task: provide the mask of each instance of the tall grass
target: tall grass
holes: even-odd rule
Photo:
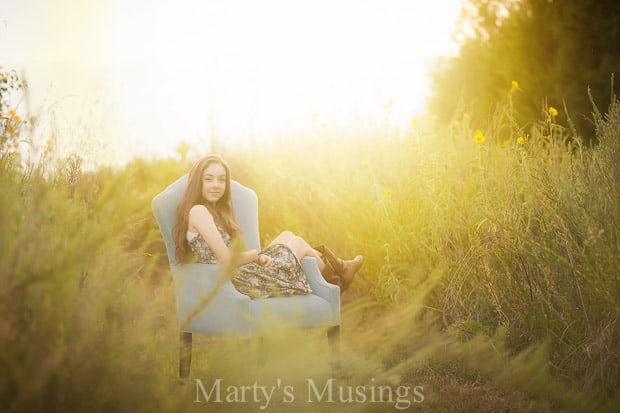
[[[549,345],[549,370],[583,389],[615,394],[619,382],[620,350],[618,318],[620,307],[620,200],[618,154],[620,143],[620,107],[616,100],[603,116],[595,110],[596,146],[584,148],[579,137],[555,124],[551,114],[530,126],[528,133],[514,125],[509,112],[495,115],[489,124],[485,142],[474,142],[475,130],[464,120],[445,128],[429,123],[416,125],[404,138],[384,136],[335,136],[312,145],[301,146],[295,140],[278,142],[278,151],[257,158],[234,155],[235,169],[258,190],[263,205],[261,222],[274,233],[288,227],[310,239],[331,244],[344,256],[362,252],[367,257],[364,272],[353,288],[357,295],[370,295],[378,302],[397,306],[407,302],[413,291],[428,288],[429,280],[433,285],[424,306],[440,315],[444,326],[488,332],[505,331],[509,350],[517,352],[532,345]]]
[[[444,126],[427,119],[400,133],[385,129],[350,132],[333,128],[320,128],[243,152],[227,146],[220,149],[233,169],[234,178],[258,191],[261,232],[264,243],[286,228],[315,243],[325,243],[343,257],[365,254],[365,266],[344,298],[342,358],[346,385],[424,386],[425,401],[409,408],[448,411],[495,411],[507,405],[518,411],[581,410],[585,408],[614,409],[618,402],[620,275],[620,166],[620,106],[616,101],[604,115],[595,113],[598,144],[590,149],[547,117],[526,131],[512,123],[510,112],[493,115],[481,142],[474,139],[477,127],[464,118]],[[167,411],[215,409],[219,411],[257,410],[257,403],[199,404],[193,383],[180,384],[176,378],[178,339],[171,282],[164,247],[150,210],[151,197],[189,169],[194,159],[136,160],[120,170],[83,171],[77,158],[69,158],[52,169],[47,163],[23,167],[6,151],[0,160],[0,315],[0,405],[3,411]],[[332,377],[324,332],[285,331],[251,341],[197,337],[192,377],[248,385],[282,381],[298,390],[295,407],[303,411],[349,410],[382,411],[395,409],[395,403],[306,403],[302,391],[311,377],[319,384]],[[280,399],[267,411],[288,411],[292,405]],[[487,390],[464,394],[467,385]]]
[[[0,174],[2,185],[1,204],[0,301],[0,339],[2,374],[0,380],[0,403],[3,411],[101,411],[110,410],[135,411],[144,408],[157,409],[160,401],[156,391],[167,391],[157,379],[161,373],[153,368],[164,354],[153,353],[153,343],[164,345],[171,340],[162,331],[161,324],[164,313],[157,311],[159,298],[142,286],[144,258],[137,253],[124,249],[122,235],[136,210],[131,192],[120,198],[116,191],[118,182],[102,182],[94,177],[82,175],[70,183],[65,180],[71,175],[43,177],[42,170],[19,171],[10,169]]]

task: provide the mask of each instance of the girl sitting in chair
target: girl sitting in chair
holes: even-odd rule
[[[176,212],[177,220],[173,232],[176,248],[177,262],[189,262],[193,253],[195,260],[202,263],[230,265],[233,259],[232,241],[240,237],[240,230],[233,216],[230,186],[230,168],[220,156],[210,155],[196,163],[189,174],[187,185]],[[334,255],[326,246],[312,248],[305,240],[289,231],[284,231],[275,238],[266,249],[260,252],[254,249],[241,252],[236,258],[239,266],[231,281],[237,290],[253,298],[261,298],[302,294],[309,294],[311,290],[299,261],[305,256],[317,258],[318,268],[327,282],[339,285],[342,293],[348,288],[355,274],[362,265],[363,258],[360,254],[352,260],[343,260]]]

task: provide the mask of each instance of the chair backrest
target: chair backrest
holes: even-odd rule
[[[176,210],[185,189],[188,175],[186,174],[170,185],[163,191],[153,198],[152,203],[152,208],[164,240],[169,260],[171,267],[177,265],[175,254],[175,245],[172,233],[176,220]],[[260,243],[258,221],[258,199],[256,193],[252,190],[242,185],[235,181],[231,181],[231,193],[235,219],[242,231],[242,237],[247,248],[260,250]]]

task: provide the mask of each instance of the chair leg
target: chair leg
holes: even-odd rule
[[[328,343],[330,350],[330,361],[332,372],[333,377],[340,377],[341,373],[340,350],[340,325],[328,327],[327,334]]]
[[[191,366],[192,348],[192,333],[184,332],[180,332],[180,341],[179,364],[179,374],[180,378],[187,378],[189,375]]]

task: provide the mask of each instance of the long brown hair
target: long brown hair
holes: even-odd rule
[[[175,252],[177,261],[181,263],[189,261],[191,254],[191,250],[186,237],[189,224],[189,211],[195,205],[204,205],[211,213],[216,223],[222,227],[234,238],[240,236],[241,231],[234,219],[231,195],[231,176],[229,167],[222,157],[215,155],[209,155],[199,161],[194,165],[189,174],[185,190],[176,211],[176,222],[173,231],[173,236],[175,243]],[[226,174],[226,185],[224,193],[220,199],[214,204],[207,201],[202,194],[203,176],[205,169],[213,163],[219,163],[224,167]]]

